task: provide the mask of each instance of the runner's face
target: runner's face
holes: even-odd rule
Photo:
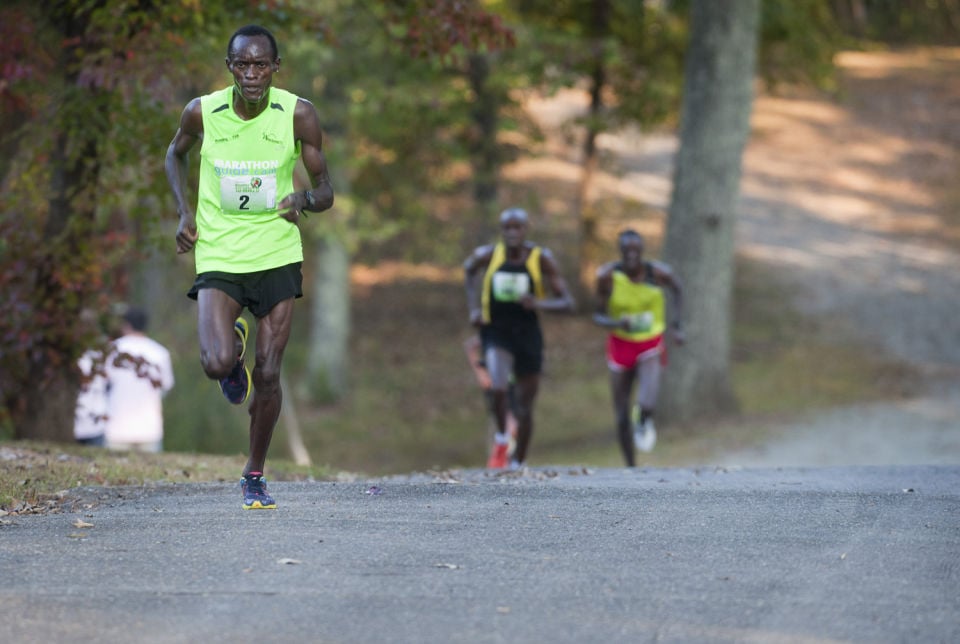
[[[234,41],[226,65],[233,75],[235,86],[235,93],[240,99],[249,104],[258,104],[268,97],[273,75],[279,68],[279,59],[274,58],[269,39],[264,36],[238,36]]]
[[[527,226],[525,221],[517,217],[510,217],[503,221],[501,225],[502,236],[505,245],[509,248],[515,248],[523,245],[526,236]]]
[[[643,256],[643,244],[642,240],[636,237],[627,237],[620,243],[620,249],[624,268],[629,272],[637,269],[642,266]]]

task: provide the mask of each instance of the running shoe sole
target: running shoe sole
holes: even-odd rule
[[[266,492],[266,480],[261,478],[258,486],[259,490],[248,495],[248,491],[250,484],[246,477],[241,477],[241,488],[244,498],[242,505],[242,509],[246,510],[265,509],[277,509],[276,501]]]

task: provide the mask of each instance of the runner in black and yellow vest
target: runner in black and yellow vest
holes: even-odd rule
[[[621,259],[599,268],[596,287],[597,303],[594,322],[610,331],[607,344],[607,360],[611,375],[610,382],[616,416],[618,441],[627,465],[635,466],[634,447],[648,453],[653,449],[656,439],[653,416],[659,389],[661,370],[666,361],[665,333],[667,329],[667,304],[663,288],[669,289],[672,296],[672,322],[669,326],[675,342],[682,345],[684,338],[681,328],[682,292],[681,283],[667,264],[643,260],[644,240],[635,230],[625,230],[618,237]],[[631,405],[631,393],[639,375],[635,405]]]
[[[490,375],[497,429],[487,466],[491,468],[520,467],[525,461],[533,429],[533,406],[538,390],[543,361],[543,340],[537,311],[573,311],[574,302],[551,251],[526,240],[529,218],[524,210],[512,207],[500,214],[501,242],[476,248],[465,262],[466,291],[471,324],[479,329],[485,365]],[[511,376],[515,379],[517,428],[516,448],[508,464],[508,437],[507,432],[508,388]]]

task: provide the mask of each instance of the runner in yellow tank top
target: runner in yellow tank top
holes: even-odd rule
[[[309,101],[272,87],[273,74],[279,71],[281,61],[275,37],[264,27],[252,25],[237,30],[228,42],[226,64],[233,78],[233,86],[193,100],[183,110],[179,127],[166,153],[165,167],[180,218],[176,238],[178,254],[195,250],[197,277],[188,295],[197,300],[201,365],[208,378],[219,381],[222,392],[233,404],[243,404],[254,391],[250,409],[250,452],[241,481],[244,509],[276,508],[276,504],[267,492],[263,476],[266,455],[281,408],[280,372],[283,355],[290,334],[294,299],[302,295],[300,220],[309,212],[320,212],[331,207],[334,199],[322,146],[322,134],[317,111]],[[196,211],[188,198],[188,154],[200,142],[200,174]],[[244,362],[248,325],[240,315],[246,307],[257,320],[255,364],[251,375]],[[307,175],[299,192],[294,188],[294,166],[301,159]]]
[[[643,261],[644,239],[634,230],[625,230],[618,237],[621,260],[603,265],[597,273],[595,323],[610,330],[607,345],[607,360],[611,375],[610,382],[616,417],[618,441],[626,463],[631,467],[635,465],[635,448],[648,453],[653,449],[656,439],[653,417],[665,352],[664,334],[667,328],[667,304],[663,288],[670,290],[673,305],[671,331],[675,342],[682,345],[684,338],[681,328],[682,290],[680,282],[668,265],[655,261]],[[631,406],[632,390],[637,382],[636,405]]]

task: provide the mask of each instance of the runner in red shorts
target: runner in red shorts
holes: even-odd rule
[[[679,344],[685,342],[681,324],[682,290],[680,282],[668,265],[658,261],[644,261],[643,256],[644,244],[642,236],[634,230],[624,230],[618,237],[621,259],[604,265],[598,270],[596,288],[597,306],[593,319],[599,325],[610,330],[606,350],[616,420],[618,441],[628,466],[635,466],[634,448],[650,453],[657,441],[653,418],[662,368],[666,363],[665,333],[667,329],[667,300],[664,289],[671,293],[672,321],[669,326],[673,340]],[[636,403],[631,406],[632,392],[636,382]]]

